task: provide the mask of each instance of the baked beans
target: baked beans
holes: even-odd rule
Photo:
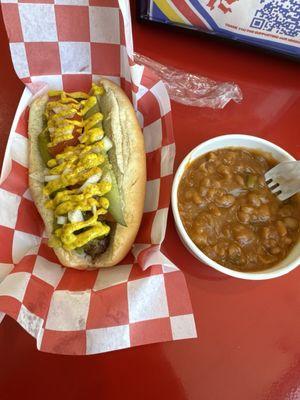
[[[264,173],[275,165],[276,161],[267,154],[249,149],[237,148],[225,148],[208,153],[193,161],[186,169],[179,184],[178,195],[179,212],[183,223],[187,232],[196,245],[208,256],[222,265],[235,270],[244,271],[255,271],[270,268],[284,258],[294,245],[299,236],[300,216],[300,203],[297,195],[281,203],[265,184]]]

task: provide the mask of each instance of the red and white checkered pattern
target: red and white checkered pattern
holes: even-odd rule
[[[30,90],[37,92],[46,82],[50,88],[63,88],[67,90],[88,90],[91,82],[101,75],[119,82],[132,100],[144,132],[147,157],[147,192],[143,220],[132,252],[127,255],[120,265],[112,268],[86,272],[63,268],[43,237],[43,223],[33,203],[28,189],[27,142],[28,103],[31,99],[26,88],[20,103],[10,136],[2,173],[0,188],[0,320],[5,313],[16,319],[37,341],[38,348],[44,351],[65,354],[94,354],[149,343],[195,337],[196,333],[193,314],[184,276],[160,251],[160,245],[164,238],[169,204],[175,151],[169,98],[164,86],[152,72],[139,65],[134,64],[129,5],[127,1],[101,0],[47,0],[31,3],[25,0],[19,1],[2,1],[2,10],[10,41],[11,52],[16,72]]]

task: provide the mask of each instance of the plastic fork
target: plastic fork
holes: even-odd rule
[[[290,161],[286,162],[282,162],[277,165],[270,170],[264,175],[266,183],[269,188],[273,194],[277,195],[279,200],[283,201],[289,198],[300,191],[300,161]]]

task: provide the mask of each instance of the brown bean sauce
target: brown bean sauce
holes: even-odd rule
[[[178,193],[179,212],[183,223],[188,234],[196,245],[209,257],[222,265],[232,269],[247,272],[267,269],[284,259],[299,237],[300,215],[300,204],[299,197],[295,196],[283,202],[279,201],[266,185],[264,178],[264,173],[278,163],[270,155],[255,150],[239,148],[227,148],[210,152],[194,160],[186,169],[179,184]]]

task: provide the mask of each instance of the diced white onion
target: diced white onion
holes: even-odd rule
[[[103,151],[103,150],[96,147],[97,148],[93,148],[92,152],[98,154],[102,153]]]
[[[45,182],[44,181],[44,175],[42,173],[36,172],[35,173],[29,174],[29,176],[30,178],[35,180],[41,183]]]
[[[54,180],[60,178],[60,175],[46,175],[44,180],[46,181],[44,182],[49,182]]]
[[[73,133],[74,127],[73,125],[70,125],[65,127],[63,132],[62,135],[68,135],[72,133]]]
[[[94,215],[96,214],[97,210],[96,205],[93,205],[92,207],[92,211]]]
[[[72,169],[68,168],[65,168],[63,172],[63,174],[66,174],[72,172]]]
[[[71,223],[81,222],[85,220],[84,219],[81,211],[79,210],[76,210],[68,212],[68,218]]]
[[[80,190],[84,189],[87,185],[97,183],[100,179],[102,175],[101,173],[97,173],[99,174],[95,174],[88,178],[83,184],[80,188]]]
[[[102,139],[104,149],[105,151],[109,151],[113,146],[113,144],[111,140],[106,136]]]
[[[98,134],[100,135],[95,135],[93,138],[93,142],[96,142],[102,139],[103,138],[103,134]]]
[[[53,112],[57,114],[61,112],[61,110],[62,112],[64,108],[60,106],[56,106],[58,107],[53,107],[53,109],[51,110],[55,111]]]
[[[63,225],[67,222],[67,218],[64,216],[58,216],[57,219],[57,224]]]

